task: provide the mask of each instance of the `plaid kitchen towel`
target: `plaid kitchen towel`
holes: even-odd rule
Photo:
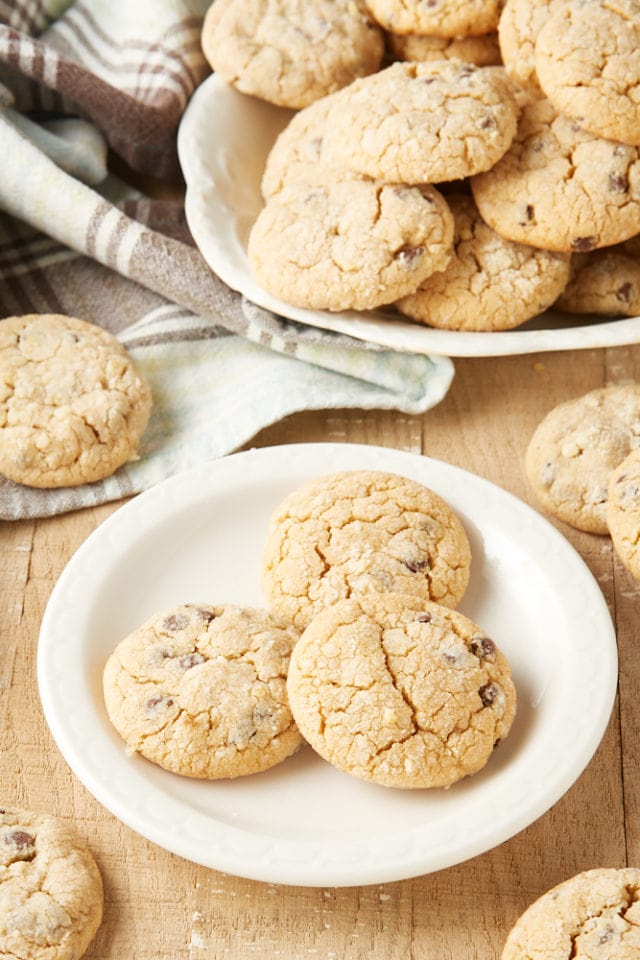
[[[180,204],[144,198],[106,172],[107,146],[136,169],[169,178],[176,169],[176,128],[189,95],[207,71],[199,48],[199,29],[206,2],[191,0],[0,0],[0,307],[0,317],[31,312],[60,312],[92,320],[119,336],[151,384],[154,409],[136,461],[122,467],[112,478],[82,487],[46,491],[24,488],[0,477],[0,518],[10,519],[49,515],[130,495],[178,471],[237,449],[265,426],[297,410],[347,407],[395,409],[418,414],[444,397],[454,372],[451,360],[386,350],[377,345],[284,320],[245,301],[213,275],[192,243]]]

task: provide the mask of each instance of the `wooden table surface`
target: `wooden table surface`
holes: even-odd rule
[[[2,803],[73,818],[93,849],[104,879],[106,898],[104,921],[86,956],[89,960],[157,960],[161,958],[253,958],[287,960],[374,958],[378,960],[493,960],[499,958],[507,931],[526,906],[550,887],[577,872],[599,866],[640,865],[640,636],[640,589],[615,558],[608,538],[585,534],[556,523],[585,560],[601,586],[617,628],[620,662],[619,694],[607,731],[594,759],[567,794],[533,825],[492,851],[447,870],[407,881],[356,888],[309,888],[278,886],[236,878],[190,863],[151,844],[121,824],[96,801],[70,771],[55,746],[42,715],[36,683],[36,646],[42,613],[58,574],[81,542],[119,505],[111,504],[52,519],[4,524],[1,529],[2,589],[0,612],[0,791]],[[420,417],[386,412],[317,412],[294,415],[256,437],[251,446],[329,440],[377,444],[427,454],[477,473],[532,503],[522,462],[529,437],[544,414],[559,402],[606,384],[640,378],[639,347],[457,361],[454,382],[444,402]]]

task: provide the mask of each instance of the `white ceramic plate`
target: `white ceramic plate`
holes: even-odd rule
[[[532,509],[491,483],[445,463],[392,449],[346,444],[301,444],[253,450],[217,460],[162,483],[120,508],[87,539],[67,565],[52,593],[42,623],[38,655],[39,688],[45,715],[57,744],[73,771],[101,803],[138,833],[181,856],[229,873],[269,882],[340,886],[390,881],[442,869],[494,847],[538,818],[570,787],[590,759],[606,728],[616,690],[617,664],[614,632],[603,596],[584,563],[565,539]],[[447,789],[404,791],[362,782],[334,769],[307,748],[270,771],[230,781],[194,781],[166,772],[138,755],[130,756],[107,718],[100,685],[104,663],[118,641],[157,610],[188,601],[262,605],[258,570],[269,516],[285,494],[307,480],[334,471],[356,468],[386,469],[422,481],[446,498],[462,519],[471,541],[473,560],[470,586],[460,608],[496,640],[511,662],[519,700],[517,717],[511,732],[481,772]]]
[[[186,110],[179,129],[178,144],[180,160],[187,185],[186,216],[195,241],[209,266],[231,287],[259,305],[285,317],[404,351],[459,356],[494,356],[535,352],[612,346],[640,342],[640,317],[604,321],[600,318],[576,318],[552,310],[514,330],[492,333],[435,330],[410,321],[388,308],[358,313],[353,311],[334,313],[293,307],[262,290],[252,276],[245,253],[249,232],[263,204],[260,192],[260,182],[267,154],[278,133],[283,129],[293,112],[241,94],[213,74],[197,90]]]

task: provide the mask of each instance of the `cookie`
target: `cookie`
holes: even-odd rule
[[[345,772],[380,785],[405,788],[445,787],[480,770],[487,763],[497,743],[507,735],[515,715],[516,695],[507,660],[482,630],[462,614],[413,596],[369,595],[341,602],[317,615],[304,632],[292,655],[287,686],[292,710],[305,739],[325,759]]]
[[[320,610],[343,599],[381,593],[409,593],[454,608],[467,588],[470,566],[470,546],[460,519],[444,500],[415,480],[382,471],[348,471],[316,479],[289,494],[272,515],[263,556],[262,579],[264,592],[273,611],[303,629]]]
[[[248,246],[249,263],[259,284],[271,294],[297,306],[334,311],[349,309],[364,310],[392,302],[417,287],[429,274],[446,266],[450,256],[453,237],[453,219],[444,199],[431,187],[414,187],[387,184],[346,175],[337,176],[326,183],[292,183],[268,200],[251,230]]]
[[[327,158],[337,167],[343,166],[357,173],[391,182],[428,183],[459,179],[492,168],[512,143],[517,124],[518,108],[512,93],[512,86],[502,68],[483,67],[447,60],[422,63],[397,62],[374,75],[354,82],[331,115],[324,143]]]
[[[396,34],[408,34],[412,33],[445,37],[462,37],[485,34],[496,29],[498,22],[502,0],[425,0],[366,0],[367,6],[379,24],[389,31]]]
[[[518,920],[508,935],[502,955],[502,960],[569,960],[636,960],[640,953],[640,870],[631,868],[613,869],[602,868],[583,872],[556,886],[533,903]]]
[[[557,114],[550,101],[534,99],[523,107],[514,143],[492,170],[480,174],[471,180],[472,191],[481,216],[496,232],[513,241],[552,250],[568,252],[584,252],[623,241],[640,232],[640,164],[638,148],[606,140],[589,133],[568,117]]]
[[[310,184],[323,184],[339,175],[332,168],[329,161],[324,156],[324,140],[329,115],[334,105],[345,95],[345,91],[339,91],[321,98],[295,114],[276,140],[268,155],[261,183],[262,196],[267,199],[282,190],[284,186],[299,182]]]
[[[636,579],[640,580],[640,449],[636,448],[629,453],[610,475],[606,511],[606,521],[615,551],[626,568]]]
[[[482,221],[471,197],[451,195],[446,198],[454,217],[455,228],[453,255],[446,269],[427,278],[416,291],[395,303],[402,313],[433,327],[454,330],[491,331],[511,329],[540,313],[554,302],[566,284],[569,276],[569,256],[514,243],[501,237]]]
[[[610,474],[634,448],[640,446],[640,384],[619,384],[598,389],[559,405],[550,411],[535,430],[527,449],[525,463],[526,474],[539,501],[548,512],[578,529],[593,533],[604,534],[608,532],[606,517],[607,490]]]
[[[300,0],[216,0],[208,9],[202,29],[202,47],[205,56],[216,73],[239,90],[281,106],[300,108],[378,69],[384,52],[384,36],[359,0],[314,0],[313,4]]]
[[[14,481],[34,487],[62,487],[92,482],[108,476],[124,463],[135,458],[138,442],[147,424],[151,408],[151,392],[124,348],[110,333],[91,323],[60,315],[27,315],[0,320],[0,472]]]
[[[387,34],[387,44],[390,50],[399,60],[423,62],[442,59],[453,59],[482,66],[498,65],[502,62],[499,48],[497,32],[479,36],[447,37],[426,36],[415,34],[401,35]]]
[[[67,821],[20,810],[2,808],[0,812],[0,956],[4,958],[27,958],[31,960],[78,960],[88,947],[100,924],[103,912],[103,889],[101,877],[95,862],[86,845]]]
[[[640,314],[640,257],[626,252],[624,243],[613,247],[594,251],[588,254],[577,254],[572,257],[570,280],[555,305],[560,309],[574,314],[592,314],[606,316],[635,316]]]
[[[601,137],[629,144],[640,145],[640,3],[635,0],[616,0],[615,4],[601,0],[571,0],[555,8],[540,30],[535,43],[535,67],[540,85],[559,112],[575,118],[583,128]]]
[[[286,677],[291,650],[299,633],[288,624],[262,610],[227,605],[203,606],[185,604],[153,616],[120,643],[105,665],[103,685],[105,701],[110,720],[131,749],[167,770],[193,778],[214,779],[231,778],[266,770],[294,753],[302,741],[293,721],[286,696]]]
[[[508,73],[516,82],[536,96],[541,96],[541,90],[535,69],[535,43],[538,33],[551,14],[552,10],[565,0],[506,0],[498,25],[498,40],[502,60]]]

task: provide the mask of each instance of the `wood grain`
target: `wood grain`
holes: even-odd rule
[[[0,603],[0,773],[2,802],[73,817],[95,852],[106,886],[106,912],[100,931],[86,955],[89,960],[201,958],[280,960],[467,960],[499,958],[507,930],[527,905],[549,887],[580,870],[598,866],[640,865],[640,662],[639,587],[615,558],[609,539],[581,533],[555,521],[555,525],[582,555],[603,590],[617,628],[620,657],[619,695],[604,739],[587,769],[563,798],[530,827],[488,853],[440,873],[390,884],[338,889],[284,887],[235,878],[189,863],[150,844],[111,817],[72,775],[52,741],[42,715],[36,687],[35,666],[39,624],[48,596],[64,564],[87,535],[118,506],[113,504],[52,519],[3,525],[0,531],[3,576]],[[640,378],[640,347],[504,358],[457,360],[453,385],[443,403],[423,416],[410,417],[391,412],[325,411],[294,415],[256,436],[249,446],[328,440],[376,444],[427,454],[479,474],[532,503],[523,468],[524,451],[535,426],[554,404],[608,383]]]

